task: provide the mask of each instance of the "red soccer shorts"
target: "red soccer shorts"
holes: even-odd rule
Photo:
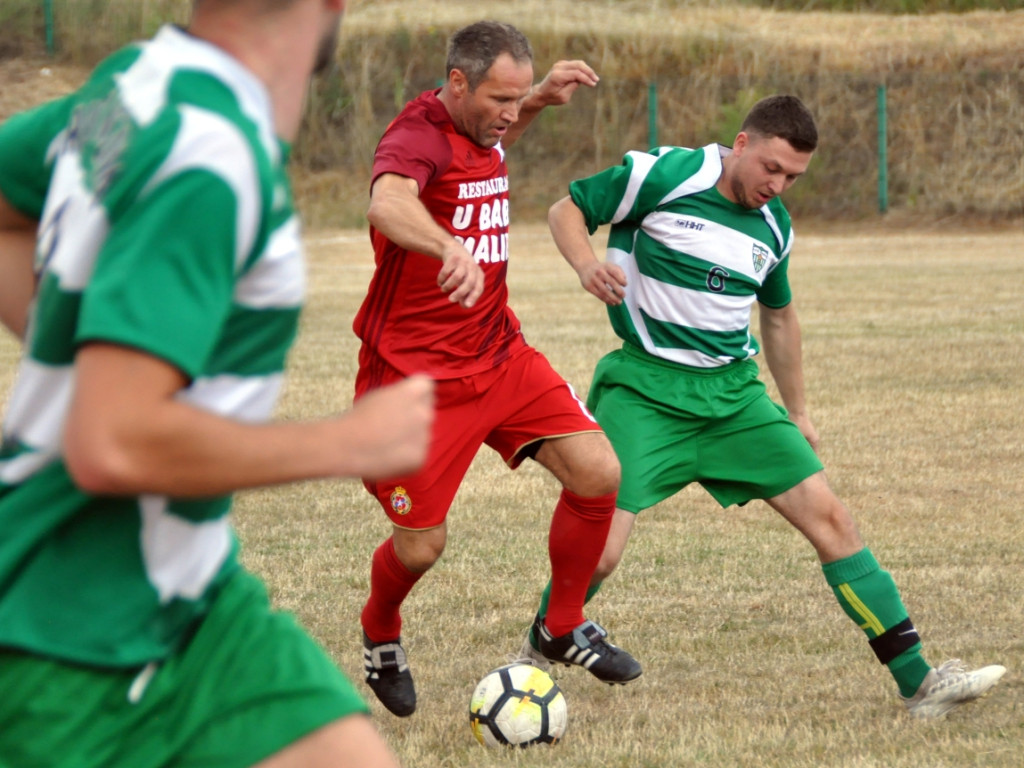
[[[543,355],[530,346],[494,369],[468,377],[438,381],[435,390],[436,414],[427,462],[417,474],[385,481],[363,481],[367,490],[376,497],[395,526],[416,530],[437,527],[443,523],[460,484],[480,446],[485,444],[497,451],[512,470],[533,453],[539,442],[547,438],[601,431],[600,427],[570,386],[551,366]],[[356,396],[366,393],[366,377],[362,369],[356,379]],[[381,385],[400,379],[402,374],[390,371]]]

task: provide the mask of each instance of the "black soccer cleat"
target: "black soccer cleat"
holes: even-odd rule
[[[414,713],[416,706],[416,695],[413,680],[408,666],[405,652],[401,645],[401,639],[375,644],[363,631],[363,651],[366,682],[383,705],[393,714],[400,717],[406,717]]]
[[[553,663],[582,666],[603,682],[610,684],[624,684],[638,678],[642,673],[642,667],[630,654],[606,641],[607,632],[594,622],[587,620],[572,631],[559,637],[553,637],[539,616],[535,621],[535,626],[540,654]]]

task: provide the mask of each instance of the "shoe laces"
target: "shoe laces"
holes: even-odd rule
[[[404,649],[399,642],[386,643],[376,644],[366,648],[366,657],[368,664],[373,670],[380,671],[396,670],[400,673],[409,667]]]
[[[942,663],[939,667],[935,668],[938,679],[933,688],[942,687],[949,684],[961,675],[967,672],[966,668],[960,659],[951,659]]]

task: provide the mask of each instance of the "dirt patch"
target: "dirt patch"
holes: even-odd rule
[[[67,93],[85,81],[89,69],[56,64],[44,57],[0,60],[0,82],[4,83],[0,95],[0,122],[7,119],[10,115]]]

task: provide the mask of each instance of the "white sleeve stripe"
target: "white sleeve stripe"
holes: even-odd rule
[[[631,151],[625,156],[633,161],[626,190],[620,203],[610,223],[615,224],[623,221],[632,209],[641,188],[648,174],[658,158],[650,154],[637,151]]]
[[[788,254],[789,249],[791,246],[791,242],[784,242],[781,231],[777,222],[767,205],[760,209],[768,226],[772,230],[779,248],[783,257]]]
[[[722,169],[721,157],[716,144],[703,147],[704,158],[700,169],[688,178],[659,201],[659,206],[674,199],[710,189],[717,181],[721,175]]]
[[[170,152],[159,169],[154,173],[140,193],[140,199],[166,180],[187,170],[203,169],[220,176],[231,188],[237,200],[235,266],[237,271],[243,267],[255,243],[262,205],[259,179],[251,147],[242,133],[232,122],[217,114],[191,106],[181,106],[181,124]]]

